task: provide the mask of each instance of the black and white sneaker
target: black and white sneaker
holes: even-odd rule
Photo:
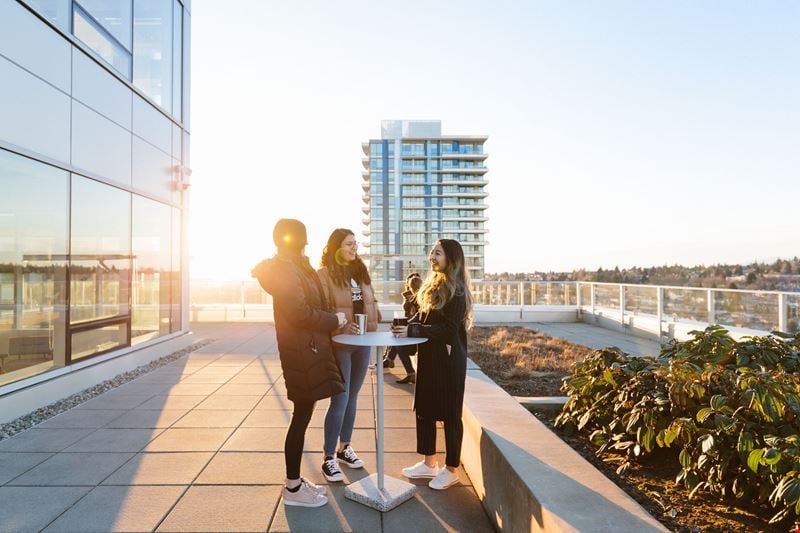
[[[343,481],[343,475],[337,464],[336,459],[332,458],[326,457],[322,465],[322,471],[323,475],[327,481],[332,482],[339,482]]]
[[[356,453],[349,444],[341,451],[337,452],[337,459],[342,462],[346,465],[351,468],[361,468],[364,466],[364,462],[358,457]]]

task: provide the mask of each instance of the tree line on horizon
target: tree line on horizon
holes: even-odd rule
[[[778,259],[771,263],[754,261],[748,264],[724,264],[688,266],[675,264],[659,266],[604,269],[599,267],[596,271],[577,269],[570,272],[559,272],[487,273],[483,278],[488,281],[578,281],[681,286],[691,287],[766,290],[796,291],[800,290],[800,259],[796,256],[791,259]]]

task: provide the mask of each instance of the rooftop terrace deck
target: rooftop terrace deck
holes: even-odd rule
[[[438,493],[419,480],[415,497],[385,515],[344,498],[344,485],[332,485],[330,505],[317,509],[287,508],[280,502],[284,471],[282,448],[291,406],[285,395],[272,324],[262,323],[208,323],[195,325],[197,337],[219,339],[184,357],[0,443],[0,523],[2,531],[303,531],[494,531],[468,478],[462,468],[460,485]],[[386,379],[386,474],[401,478],[401,468],[417,461],[411,390]],[[363,470],[345,470],[346,482],[356,481],[375,471],[375,425],[374,378],[368,377],[360,396],[354,442],[366,464]],[[320,484],[325,482],[320,474],[322,427],[327,401],[319,402],[307,434],[302,475]]]

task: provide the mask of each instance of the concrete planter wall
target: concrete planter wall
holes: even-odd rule
[[[518,532],[635,531],[668,531],[630,497],[552,432],[476,367],[469,365],[463,416],[464,421],[463,464],[488,515],[498,530]]]

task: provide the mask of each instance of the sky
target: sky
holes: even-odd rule
[[[487,272],[557,271],[653,265],[735,263],[800,255],[800,98],[800,3],[795,1],[677,0],[438,2],[195,0],[192,7],[192,71],[190,249],[192,277],[235,279],[247,277],[251,265],[275,252],[270,233],[277,218],[303,219],[309,231],[308,257],[316,264],[328,235],[336,227],[350,227],[361,239],[361,143],[380,136],[381,119],[441,120],[443,134],[488,135]]]

